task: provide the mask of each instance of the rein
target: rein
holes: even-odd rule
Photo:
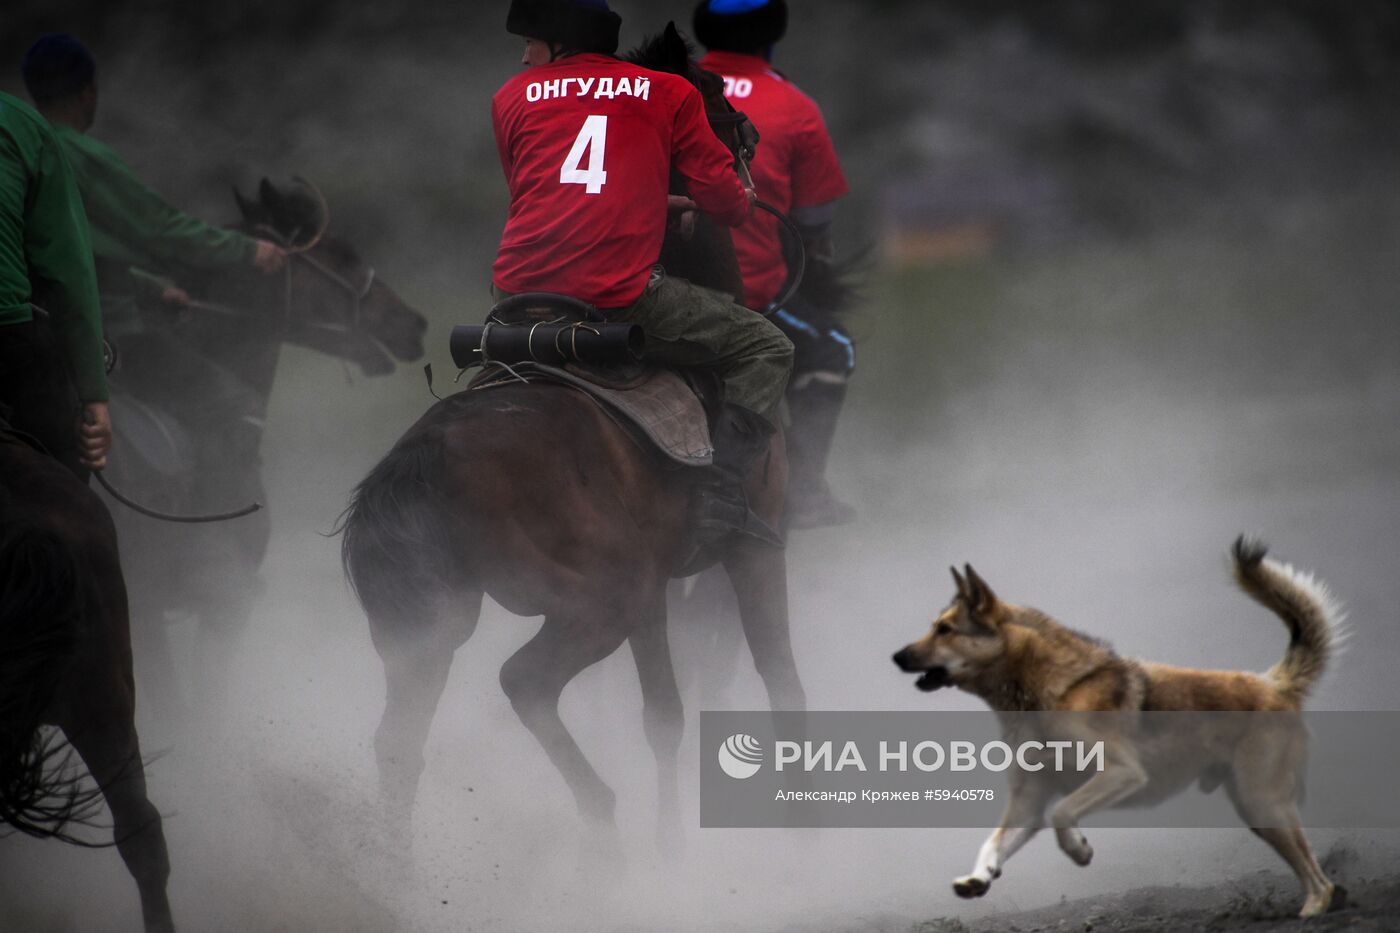
[[[247,516],[260,510],[262,505],[256,502],[235,511],[208,515],[186,516],[165,513],[143,506],[127,497],[114,488],[100,470],[93,473],[103,489],[118,503],[144,516],[164,522],[182,524],[198,524],[224,522]]]
[[[758,131],[744,112],[738,110],[725,98],[726,112],[707,114],[711,126],[718,136],[721,129],[732,129],[736,137],[730,146],[741,180],[748,189],[754,190],[755,186],[750,164],[755,155],[759,137]],[[807,262],[806,251],[799,228],[787,215],[769,203],[755,199],[753,206],[775,217],[791,237],[796,262],[780,295],[772,301],[764,315],[770,317],[788,303],[797,292],[805,275]]]
[[[300,229],[294,230],[288,235],[267,225],[259,225],[253,229],[287,250],[289,259],[301,262],[348,296],[350,312],[347,327],[349,333],[359,333],[361,324],[361,302],[369,293],[375,281],[375,269],[367,265],[363,285],[354,284],[309,253],[323,238],[329,225],[329,210],[322,194],[313,184],[298,178],[300,182],[313,192],[320,204],[323,221],[320,228],[307,242],[298,245],[295,241]],[[197,524],[224,522],[247,516],[261,509],[261,504],[256,502],[237,510],[215,514],[188,516],[166,513],[141,505],[114,488],[100,471],[95,473],[98,483],[118,503],[146,517],[170,523]],[[210,302],[191,300],[188,307],[228,316],[243,316],[243,311]],[[290,319],[292,312],[292,271],[290,260],[286,266],[283,306],[284,319]],[[330,329],[335,329],[333,325],[318,325]]]
[[[90,471],[103,489],[118,503],[146,517],[171,523],[188,524],[200,524],[221,522],[236,519],[253,513],[261,509],[261,504],[256,502],[235,511],[208,515],[184,516],[161,512],[142,505],[129,498],[113,487],[100,470]],[[104,338],[103,353],[106,372],[110,373],[116,362],[116,350]],[[45,453],[44,447],[33,438],[4,425],[10,434],[19,436]],[[35,313],[41,319],[47,320],[50,316],[44,309],[34,306]],[[94,423],[91,414],[84,412],[83,421],[88,424]]]

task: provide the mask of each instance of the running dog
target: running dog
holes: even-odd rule
[[[1308,692],[1324,670],[1338,638],[1343,613],[1324,583],[1266,557],[1265,544],[1240,537],[1232,550],[1234,577],[1246,594],[1281,617],[1292,637],[1281,661],[1264,674],[1180,668],[1119,657],[1106,643],[1062,626],[1041,612],[1001,601],[970,565],[952,573],[958,592],[925,636],[895,653],[893,660],[905,672],[921,674],[915,685],[926,692],[950,685],[980,697],[998,712],[1072,713],[1057,718],[1081,738],[1104,743],[1104,768],[1085,781],[1081,775],[1063,776],[1074,784],[1015,769],[1010,772],[1010,799],[1000,825],[982,846],[972,873],[953,881],[954,893],[965,898],[984,896],[1008,859],[1044,825],[1046,808],[1055,796],[1066,794],[1051,810],[1050,819],[1060,848],[1078,865],[1087,865],[1094,853],[1078,826],[1084,816],[1101,809],[1161,801],[1196,780],[1207,793],[1222,784],[1241,819],[1292,867],[1306,894],[1300,917],[1315,916],[1343,905],[1346,891],[1327,878],[1302,834],[1298,812],[1304,744],[1300,725],[1281,730],[1257,727],[1280,717],[1193,717],[1190,726],[1148,736],[1134,727],[1138,711],[1222,712],[1271,712],[1294,723]]]

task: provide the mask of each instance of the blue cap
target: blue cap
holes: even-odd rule
[[[767,5],[771,0],[709,0],[708,6],[711,12],[720,15],[733,15],[745,13],[758,9]]]

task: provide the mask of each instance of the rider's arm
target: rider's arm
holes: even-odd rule
[[[834,202],[849,192],[849,188],[824,120],[816,104],[804,95],[798,94],[793,99],[793,117],[797,125],[796,140],[790,148],[790,175],[792,182],[790,217],[799,228],[809,261],[828,262],[834,261],[834,249],[830,229],[834,214]]]
[[[702,98],[696,89],[688,87],[676,115],[673,139],[673,165],[688,181],[690,195],[703,211],[729,226],[738,226],[748,218],[750,211],[749,197],[733,167],[735,159],[728,149],[715,135],[706,117]]]
[[[52,134],[44,133],[30,192],[25,227],[25,257],[36,292],[43,294],[55,332],[61,341],[81,402],[88,403],[106,401],[108,394],[102,348],[101,314],[88,230],[81,201],[69,166]]]
[[[104,240],[109,240],[133,254],[129,258],[200,269],[246,266],[252,264],[256,249],[255,240],[237,231],[214,227],[178,210],[145,185],[114,151],[90,137],[65,129],[60,136],[74,168],[99,252],[105,252]]]
[[[177,287],[173,280],[147,271],[138,267],[129,267],[127,270],[132,292],[140,302],[153,306],[157,306],[164,301],[167,293]]]

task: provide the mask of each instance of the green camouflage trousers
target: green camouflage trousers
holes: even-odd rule
[[[762,315],[736,303],[728,294],[665,275],[658,265],[642,294],[630,307],[604,312],[609,321],[641,325],[645,334],[644,358],[658,363],[713,371],[723,383],[725,401],[762,415],[776,425],[793,364],[793,344],[781,330]],[[498,302],[510,296],[493,286],[492,293]]]
[[[646,334],[645,358],[675,366],[714,370],[724,385],[725,401],[748,409],[775,423],[793,366],[793,346],[789,339],[765,317],[736,303],[728,294],[663,274],[658,268],[640,297],[630,307],[607,313],[610,320],[640,325]]]

